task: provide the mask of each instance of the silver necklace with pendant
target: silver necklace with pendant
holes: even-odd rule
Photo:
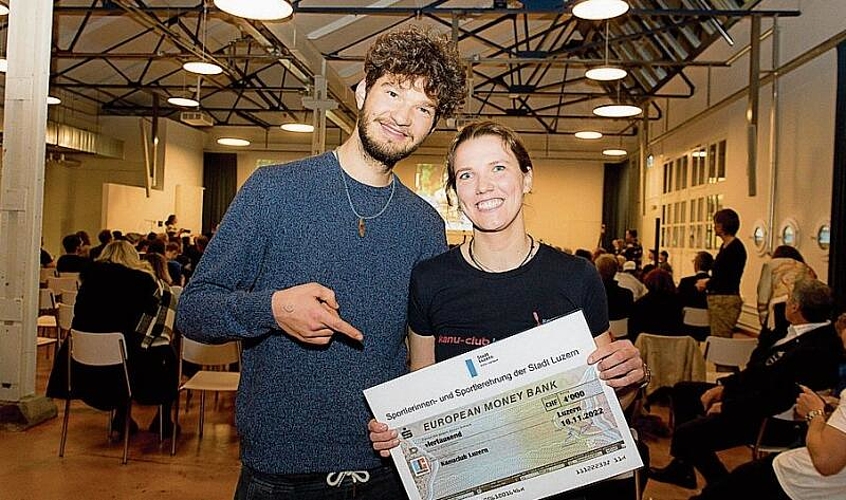
[[[351,210],[358,220],[357,224],[359,236],[362,238],[366,235],[366,221],[377,218],[383,214],[387,209],[391,202],[395,192],[396,182],[396,176],[392,173],[391,187],[391,191],[388,199],[383,207],[376,214],[368,216],[362,215],[357,211],[352,201],[348,185],[346,179],[346,174],[341,166],[340,171],[341,177],[347,199]],[[339,155],[337,151],[333,150],[333,154],[340,165]]]

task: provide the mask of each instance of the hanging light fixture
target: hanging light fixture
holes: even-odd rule
[[[180,96],[172,96],[167,99],[168,103],[175,106],[193,108],[200,106],[201,76],[197,76],[197,84],[195,97],[192,98],[185,87],[184,75],[183,78],[183,90],[186,95]]]
[[[627,76],[627,71],[621,67],[609,64],[609,22],[606,20],[605,27],[605,44],[604,65],[588,69],[585,73],[585,77],[593,80],[602,81],[612,81],[621,79]]]
[[[578,131],[573,135],[577,138],[587,140],[594,140],[599,139],[603,137],[603,133],[596,131],[587,130],[583,131]]]
[[[623,0],[582,0],[574,5],[572,9],[572,14],[580,19],[591,20],[603,20],[613,18],[621,15],[625,13],[629,10],[629,6],[627,2]]]
[[[245,147],[251,145],[250,141],[245,139],[232,137],[222,137],[218,138],[216,142],[221,145],[227,146],[240,147]]]
[[[187,62],[182,65],[183,69],[189,72],[202,75],[215,75],[220,74],[224,71],[219,65],[206,61],[206,47],[207,25],[207,9],[204,4],[203,10],[200,21],[201,39],[201,57],[199,61],[196,60]]]
[[[3,3],[0,3],[0,16],[4,16],[9,14],[9,9],[7,5]]]
[[[57,105],[61,103],[62,102],[60,98],[54,96],[48,95],[46,99],[47,104],[50,105]]]
[[[249,19],[260,20],[277,20],[286,18],[292,15],[293,11],[292,5],[287,0],[214,0],[214,5],[221,10],[235,16]]]
[[[185,107],[199,107],[200,103],[196,100],[189,97],[181,97],[175,96],[167,99],[168,103],[176,106]]]
[[[644,111],[641,107],[631,104],[622,104],[620,98],[620,83],[618,80],[617,85],[617,103],[607,104],[598,106],[593,109],[593,114],[601,117],[616,118],[622,118],[635,116],[640,114]]]
[[[8,62],[6,58],[4,57],[0,57],[0,73],[6,73],[8,69]]]
[[[290,132],[305,133],[309,133],[313,132],[314,128],[312,124],[298,123],[286,123],[281,125],[280,129]]]
[[[626,150],[617,148],[607,148],[602,151],[602,155],[617,157],[621,156],[625,156],[628,154]]]
[[[593,109],[594,114],[601,117],[616,118],[632,117],[641,114],[644,110],[640,107],[635,105],[623,104],[608,104],[604,105],[598,106]]]

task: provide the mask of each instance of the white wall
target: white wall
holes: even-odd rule
[[[830,217],[836,75],[835,50],[831,49],[793,70],[780,76],[777,106],[780,126],[774,133],[770,124],[770,113],[773,108],[772,84],[762,85],[760,90],[756,196],[749,196],[747,171],[746,110],[749,56],[743,55],[729,68],[712,68],[709,79],[706,69],[685,70],[700,94],[694,99],[670,102],[665,119],[650,124],[650,151],[655,157],[654,167],[647,172],[646,214],[642,221],[645,242],[652,242],[654,218],[660,215],[661,204],[709,194],[723,193],[725,205],[741,213],[742,225],[739,233],[750,255],[740,288],[745,305],[741,323],[751,328],[758,325],[754,316],[755,292],[761,266],[766,257],[756,252],[751,237],[755,220],[773,225],[776,233],[788,217],[794,219],[800,227],[798,249],[823,280],[828,272],[828,254],[819,249],[812,238],[820,224]],[[842,16],[834,15],[833,1],[801,1],[801,17],[779,19],[781,66],[807,53],[810,49],[844,31]],[[727,180],[660,196],[664,161],[689,153],[697,145],[706,145],[721,139],[727,140]],[[730,31],[738,44],[732,49],[720,40],[700,58],[704,60],[726,60],[749,43],[747,18]],[[691,258],[698,248],[670,248],[671,260],[678,277],[692,273]],[[761,69],[771,70],[772,36],[762,42]],[[796,2],[764,1],[759,8],[797,8]],[[776,180],[775,196],[770,197],[770,184],[774,171]],[[776,157],[770,155],[771,139],[775,145]],[[773,23],[764,21],[761,31],[766,31]],[[774,237],[772,246],[783,243]],[[771,205],[775,216],[768,218]]]
[[[525,211],[528,230],[535,238],[551,244],[573,249],[580,248],[594,249],[598,239],[602,210],[603,164],[596,162],[555,160],[532,154],[535,167],[534,190],[527,200]],[[273,160],[282,163],[308,156],[306,152],[267,152],[246,151],[238,153],[238,183],[239,187],[255,169],[258,160]],[[398,164],[395,171],[404,184],[414,190],[416,167],[418,163],[442,165],[445,151],[434,154],[430,151],[416,154]]]

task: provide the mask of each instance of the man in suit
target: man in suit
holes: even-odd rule
[[[703,251],[699,251],[696,255],[693,261],[695,274],[681,279],[678,286],[678,293],[683,307],[689,307],[707,309],[707,297],[704,291],[700,291],[696,289],[696,282],[701,279],[706,279],[710,277],[709,273],[713,265],[714,258],[709,252]]]
[[[714,452],[754,441],[763,418],[783,412],[792,406],[799,392],[798,383],[817,391],[834,386],[838,376],[838,366],[843,355],[843,346],[830,320],[834,303],[831,289],[822,282],[810,279],[797,282],[787,303],[785,315],[791,325],[784,337],[768,346],[761,346],[754,352],[746,368],[739,373],[720,379],[718,385],[698,382],[682,382],[673,387],[672,396],[675,426],[671,447],[672,462],[664,469],[651,469],[650,478],[688,488],[695,488],[697,484],[694,468],[700,472],[708,483],[724,478],[729,473]],[[773,422],[776,436],[788,441],[794,434],[793,422]]]

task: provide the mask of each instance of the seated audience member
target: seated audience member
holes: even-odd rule
[[[169,288],[173,283],[167,267],[167,262],[165,258],[162,254],[155,252],[149,252],[141,257],[143,260],[149,263],[160,286]]]
[[[798,392],[797,384],[802,384],[814,390],[820,390],[832,387],[837,383],[839,365],[844,355],[843,344],[830,320],[834,302],[832,293],[828,286],[816,280],[803,280],[796,283],[786,306],[786,316],[791,325],[788,335],[767,349],[756,349],[744,371],[720,379],[720,385],[697,382],[680,382],[672,389],[672,406],[675,427],[669,452],[674,459],[664,469],[651,469],[649,478],[693,489],[697,483],[694,468],[702,474],[709,485],[724,479],[729,472],[714,452],[751,442],[755,439],[763,419],[791,408]],[[795,439],[793,423],[773,420],[768,425],[774,439],[789,443]]]
[[[624,262],[625,260],[624,254],[625,250],[625,241],[622,239],[613,239],[612,242],[612,251],[615,256],[623,256]]]
[[[122,332],[126,341],[128,370],[134,400],[144,405],[163,405],[164,415],[170,415],[171,406],[177,394],[177,368],[175,352],[170,343],[172,330],[165,328],[158,330],[151,339],[150,319],[157,317],[163,302],[156,276],[148,263],[141,260],[132,245],[124,241],[115,241],[106,246],[98,259],[81,273],[81,284],[74,309],[73,329],[94,333],[109,332]],[[122,383],[122,379],[107,368],[74,365],[72,378],[88,389],[74,395],[95,408],[104,408],[112,385]],[[47,392],[47,396],[65,398],[67,390],[67,344],[63,344],[51,374]],[[116,410],[112,428],[120,433],[124,428],[125,409]],[[168,436],[174,430],[171,420],[165,417],[163,433]],[[150,431],[158,431],[158,415],[150,426]],[[130,425],[131,432],[136,431],[138,426],[133,421]]]
[[[113,236],[111,231],[107,229],[103,229],[98,233],[97,237],[100,244],[96,246],[91,248],[89,252],[89,256],[92,260],[96,260],[99,256],[105,246],[113,240]]]
[[[113,230],[115,231],[112,231],[113,240],[118,241],[126,240],[126,238],[122,231],[118,230]]]
[[[658,261],[658,268],[664,270],[672,275],[673,271],[672,267],[669,263],[669,253],[665,250],[661,250],[659,254]]]
[[[166,244],[165,257],[167,260],[168,271],[173,281],[172,285],[180,286],[184,286],[185,282],[183,274],[183,266],[177,259],[181,252],[181,246],[177,241],[172,241]]]
[[[806,446],[798,448],[741,465],[730,473],[728,477],[705,488],[699,496],[694,496],[690,500],[746,500],[752,498],[765,498],[769,500],[812,499],[833,499],[842,498],[846,489],[846,398],[846,388],[839,392],[839,406],[834,398],[820,396],[804,386],[796,401],[796,414],[807,421],[808,427],[805,439]],[[836,328],[843,344],[846,348],[846,314],[842,314],[838,320]]]
[[[90,237],[86,231],[81,230],[76,233],[80,238],[81,242],[81,255],[85,257],[90,257],[89,253],[91,246],[91,242]]]
[[[683,331],[682,324],[682,309],[671,274],[661,269],[653,269],[644,277],[644,283],[648,291],[646,295],[635,301],[629,321],[629,335],[634,341],[639,333],[646,333],[662,335],[678,335]]]
[[[151,241],[145,238],[141,238],[135,245],[135,248],[137,252],[141,255],[147,253]]]
[[[645,263],[641,271],[641,279],[644,280],[646,275],[647,275],[653,270],[657,268],[657,266],[651,262],[650,262],[646,264]]]
[[[701,279],[707,279],[713,264],[713,257],[709,252],[701,251],[696,254],[693,262],[695,274],[681,279],[678,286],[678,292],[682,307],[689,307],[703,309],[707,309],[707,297],[705,292],[701,291],[696,288],[696,282]]]
[[[604,254],[597,257],[595,264],[603,283],[608,301],[609,320],[618,320],[630,317],[633,303],[633,293],[629,290],[620,286],[615,279],[617,272],[617,259],[612,255],[608,254]]]
[[[51,254],[43,247],[44,243],[42,237],[41,241],[40,256],[40,266],[43,268],[53,268],[57,266]]]
[[[759,318],[762,326],[761,336],[773,335],[780,337],[784,335],[788,326],[784,314],[785,302],[794,283],[798,280],[808,278],[816,278],[815,272],[805,263],[801,253],[792,246],[780,245],[773,251],[772,258],[763,264],[757,288],[757,306]]]
[[[593,260],[593,254],[592,252],[588,250],[583,248],[580,248],[575,251],[575,255],[579,257],[583,258],[590,262],[594,261]]]
[[[56,266],[58,272],[80,273],[90,264],[90,259],[82,255],[82,239],[76,234],[70,234],[63,238],[62,243],[65,254],[59,257]]]
[[[621,267],[622,271],[618,272],[614,277],[621,287],[628,289],[633,292],[633,297],[635,301],[639,299],[647,293],[647,288],[638,278],[635,273],[637,272],[636,267],[636,263],[632,261],[626,261]]]

